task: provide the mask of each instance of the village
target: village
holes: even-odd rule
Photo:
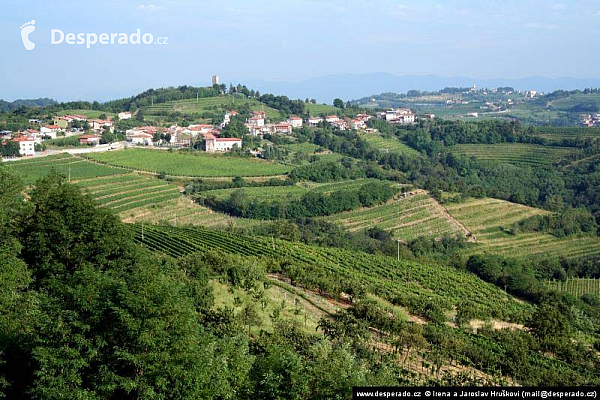
[[[19,156],[33,156],[45,149],[44,142],[58,138],[77,137],[77,146],[95,146],[106,143],[102,136],[107,133],[121,133],[125,145],[152,148],[180,148],[193,147],[208,153],[222,153],[243,148],[243,138],[228,137],[222,133],[233,118],[243,118],[237,110],[229,110],[224,113],[222,122],[216,125],[208,124],[190,124],[186,126],[172,125],[168,127],[161,127],[152,125],[138,126],[118,132],[114,121],[109,117],[102,119],[89,119],[82,115],[69,114],[53,117],[51,124],[35,118],[28,121],[32,124],[39,125],[37,129],[28,129],[18,132],[0,131],[0,138],[6,141],[19,143]],[[271,121],[264,111],[252,111],[248,117],[243,119],[247,135],[262,138],[267,135],[291,135],[295,129],[328,125],[337,130],[359,130],[369,133],[377,130],[367,126],[367,121],[374,117],[392,124],[413,124],[416,120],[416,115],[410,108],[396,108],[374,113],[375,115],[360,112],[352,118],[335,115],[310,116],[303,118],[299,116],[291,116],[281,121]],[[118,121],[132,120],[132,112],[124,111],[117,114]],[[433,113],[421,116],[425,119],[435,118]],[[261,152],[252,152],[257,156]],[[109,146],[107,150],[115,149]]]

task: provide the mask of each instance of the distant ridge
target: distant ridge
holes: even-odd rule
[[[552,78],[536,76],[514,79],[495,78],[491,79],[477,79],[466,77],[443,77],[432,75],[406,75],[400,76],[389,73],[371,73],[367,74],[338,74],[312,78],[298,82],[284,81],[273,81],[254,79],[240,81],[250,88],[269,93],[284,95],[294,99],[314,98],[320,102],[331,103],[336,96],[345,100],[352,100],[378,93],[389,92],[404,93],[412,89],[424,91],[434,91],[449,87],[466,87],[474,84],[481,88],[488,87],[510,86],[518,90],[535,90],[545,92],[550,92],[561,89],[566,90],[584,89],[591,87],[600,87],[600,78],[576,78],[568,77]]]
[[[0,99],[0,112],[5,111],[10,111],[19,107],[22,106],[30,108],[33,107],[41,107],[54,104],[59,104],[55,100],[47,98],[40,98],[36,99],[19,99],[12,102],[8,102]]]

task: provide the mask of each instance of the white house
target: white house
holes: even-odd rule
[[[120,112],[118,115],[119,120],[124,120],[131,119],[132,117],[132,113],[130,112]]]
[[[353,129],[363,129],[365,128],[365,124],[364,120],[354,119],[350,121],[350,128]]]
[[[234,110],[229,110],[231,111],[226,112],[224,116],[224,120],[222,124],[221,123],[221,127],[223,127],[227,125],[229,123],[232,116],[238,115],[238,112]]]
[[[19,154],[22,156],[31,156],[35,155],[35,141],[33,138],[27,137],[20,137],[18,138],[11,139],[11,141],[19,142]]]
[[[289,118],[288,117],[287,123],[291,125],[294,128],[301,128],[303,124],[302,118],[301,117],[293,116]]]
[[[205,137],[205,151],[214,153],[217,152],[226,152],[232,150],[233,147],[236,146],[241,149],[242,145],[242,140],[238,138],[218,138],[211,134],[207,134]]]
[[[292,125],[287,123],[280,123],[275,125],[275,133],[287,134],[291,134],[292,132]]]
[[[198,135],[199,134],[204,134],[209,132],[213,130],[215,126],[208,124],[196,124],[192,125],[189,125],[188,128],[191,133],[194,137]]]
[[[338,116],[334,115],[330,115],[325,118],[325,120],[326,122],[331,123],[338,122],[340,120]]]
[[[112,124],[112,121],[108,120],[93,119],[95,120],[89,120],[90,128],[95,131],[100,131],[104,130],[105,126],[109,128],[110,132],[114,132],[114,128]]]
[[[384,112],[377,113],[378,118],[386,120],[388,122],[392,123],[407,124],[415,122],[415,114],[408,108],[399,108],[395,109],[389,109]]]
[[[247,122],[249,125],[259,127],[264,126],[265,122],[264,117],[258,116],[254,116],[252,117],[247,119]]]
[[[152,145],[153,135],[144,132],[140,132],[131,136],[131,142],[134,144],[145,145],[150,146]]]
[[[55,125],[48,125],[40,127],[40,133],[39,131],[40,136],[47,136],[51,138],[51,139],[55,139],[57,137],[57,133],[62,130],[61,129],[61,128]]]
[[[320,123],[323,122],[323,118],[319,117],[309,117],[307,121],[307,124],[310,126],[316,126]]]

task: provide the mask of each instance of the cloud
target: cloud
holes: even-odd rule
[[[154,12],[159,10],[163,8],[154,4],[139,4],[137,7],[138,10],[150,12]]]

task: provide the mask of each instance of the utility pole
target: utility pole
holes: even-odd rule
[[[397,259],[399,262],[400,258],[400,239],[397,239]]]
[[[69,165],[68,170],[68,182],[72,181],[71,180],[71,168]]]
[[[142,227],[141,236],[143,242],[144,240],[144,222],[142,219]]]

